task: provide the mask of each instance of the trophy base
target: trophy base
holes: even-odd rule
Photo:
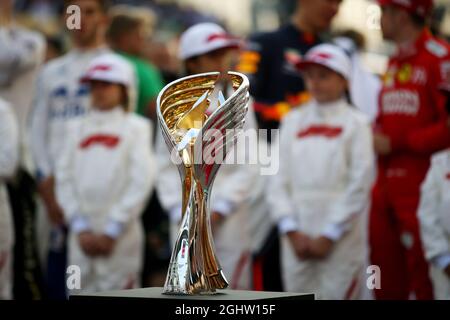
[[[220,268],[217,273],[208,276],[204,275],[201,281],[199,281],[195,284],[190,283],[182,285],[178,284],[175,280],[180,277],[175,273],[169,273],[163,290],[163,294],[170,295],[212,295],[216,294],[218,289],[225,289],[228,287],[228,283],[226,280],[222,270]]]
[[[269,292],[263,291],[229,290],[231,289],[218,290],[213,294],[185,295],[168,295],[163,293],[163,287],[151,287],[147,288],[125,290],[111,291],[98,293],[71,295],[68,300],[147,300],[156,304],[169,302],[175,304],[186,302],[207,302],[205,301],[225,303],[228,301],[245,301],[264,302],[269,303],[270,301],[275,302],[306,300],[314,300],[314,294],[310,293]]]
[[[214,295],[219,293],[216,291],[209,291],[201,292],[197,294],[192,294],[185,291],[181,291],[173,288],[164,288],[163,292],[161,293],[164,295],[183,296],[203,295],[207,296],[208,295]]]

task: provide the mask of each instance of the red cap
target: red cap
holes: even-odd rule
[[[394,5],[402,8],[406,10],[412,14],[415,14],[421,17],[427,17],[432,12],[433,6],[433,0],[377,0],[380,6]]]

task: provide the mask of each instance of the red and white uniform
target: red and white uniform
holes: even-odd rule
[[[65,145],[65,149],[61,153],[61,158],[56,164],[57,197],[63,209],[66,220],[69,224],[69,264],[79,266],[81,270],[81,289],[70,288],[73,293],[125,289],[139,286],[140,272],[143,250],[143,230],[140,217],[148,197],[152,190],[155,174],[155,164],[152,151],[151,123],[144,118],[125,110],[133,110],[129,100],[129,106],[117,106],[111,110],[101,111],[93,107],[84,118],[76,119],[69,122]],[[86,82],[93,81],[104,81],[125,86],[128,98],[134,87],[134,74],[131,64],[116,54],[108,53],[93,59],[82,79]],[[117,240],[114,249],[110,256],[99,258],[86,256],[79,244],[78,233],[89,230],[95,234],[103,234]]]
[[[420,239],[417,212],[420,193],[420,186],[428,170],[431,154],[450,146],[450,131],[446,125],[447,117],[444,97],[437,89],[442,80],[450,70],[450,46],[443,42],[432,37],[428,30],[424,30],[416,42],[399,48],[397,53],[390,61],[380,96],[380,109],[375,130],[387,135],[391,142],[392,152],[387,156],[379,156],[378,161],[378,177],[373,192],[370,225],[371,263],[381,268],[381,290],[375,290],[376,297],[380,299],[408,299],[413,293],[417,299],[429,299],[433,297],[431,283],[428,276],[428,267],[424,257]]]
[[[72,119],[84,116],[89,107],[89,91],[86,85],[79,81],[84,74],[92,59],[110,50],[105,47],[88,50],[73,49],[66,54],[47,63],[43,66],[37,78],[29,122],[29,140],[32,159],[37,181],[55,175],[55,167],[65,143],[66,139],[67,122]],[[38,245],[42,265],[46,268],[48,249],[54,245],[49,241],[51,232],[63,233],[59,227],[51,226],[43,205],[40,204],[37,217],[37,230],[39,241]]]
[[[78,265],[81,270],[81,290],[73,290],[72,293],[87,292],[132,288],[139,285],[139,273],[142,265],[143,243],[143,231],[140,216],[152,188],[155,175],[155,163],[151,149],[151,126],[149,121],[135,114],[126,112],[119,106],[110,111],[102,111],[91,110],[84,118],[73,120],[69,127],[65,142],[66,147],[57,164],[56,176],[57,186],[57,197],[63,208],[66,220],[70,223],[69,230],[69,265]],[[89,230],[99,235],[105,234],[116,239],[116,244],[112,254],[104,258],[92,258],[85,255],[78,242],[78,233]]]
[[[13,224],[10,207],[5,185],[6,179],[14,175],[19,159],[19,131],[17,121],[10,105],[0,99],[0,190],[0,300],[5,299],[12,299],[12,252],[14,240]]]
[[[342,99],[335,102],[321,105],[314,100],[301,108],[291,112],[282,120],[280,132],[280,160],[279,173],[271,178],[268,197],[273,217],[277,222],[282,233],[298,230],[312,237],[324,236],[334,241],[334,246],[329,256],[321,260],[313,259],[300,260],[294,252],[292,246],[285,235],[282,239],[282,276],[285,290],[293,292],[313,292],[321,299],[348,299],[360,297],[362,287],[366,283],[361,281],[362,269],[364,265],[366,246],[363,228],[374,174],[374,156],[372,148],[372,137],[369,120],[361,113]]]
[[[89,108],[89,91],[87,85],[79,81],[85,73],[92,59],[109,51],[105,46],[97,49],[85,50],[75,49],[63,56],[51,61],[44,66],[38,77],[36,92],[34,96],[33,109],[31,115],[31,135],[30,140],[33,159],[36,168],[38,180],[54,174],[55,165],[63,148],[66,136],[67,121],[83,116]]]
[[[432,158],[431,165],[421,189],[421,198],[418,213],[420,221],[421,233],[426,258],[431,263],[430,268],[430,273],[433,284],[435,299],[450,300],[450,277],[442,271],[450,265],[450,149],[436,154]]]

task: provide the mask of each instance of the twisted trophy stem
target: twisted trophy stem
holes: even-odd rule
[[[216,289],[223,289],[227,287],[228,283],[223,274],[222,270],[215,254],[213,245],[208,206],[209,206],[209,190],[205,190],[196,179],[185,185],[187,188],[190,184],[189,199],[188,204],[182,219],[181,225],[170,261],[169,268],[164,289],[164,294],[185,294],[214,293]]]

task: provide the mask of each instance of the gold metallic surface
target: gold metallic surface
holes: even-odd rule
[[[209,199],[214,178],[221,163],[206,164],[195,160],[203,159],[202,149],[210,143],[201,138],[208,135],[208,129],[215,129],[224,132],[229,129],[237,129],[242,128],[247,109],[248,97],[248,80],[244,75],[233,72],[223,75],[215,72],[186,77],[173,82],[165,87],[158,96],[157,111],[158,119],[163,136],[168,147],[171,152],[176,152],[181,164],[177,165],[182,183],[182,219],[180,228],[172,254],[164,290],[164,294],[203,294],[214,293],[216,289],[223,289],[227,287],[228,283],[224,276],[214,250],[210,224]],[[235,135],[214,143],[225,150],[223,158],[235,142]],[[234,92],[225,102],[222,93],[217,90],[216,86],[220,86],[229,82]],[[212,101],[217,104],[216,109],[206,115]]]

